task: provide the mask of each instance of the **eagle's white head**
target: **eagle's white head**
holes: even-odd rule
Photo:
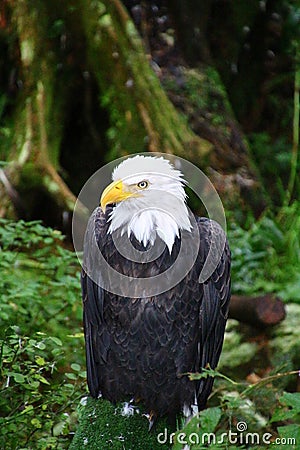
[[[171,163],[162,157],[144,156],[139,155],[122,161],[114,170],[112,177],[113,181],[103,192],[101,198],[101,207],[104,212],[107,204],[115,204],[110,216],[110,222],[109,232],[112,233],[119,229],[122,235],[126,232],[129,237],[131,233],[145,246],[149,243],[153,245],[157,236],[164,241],[171,253],[175,239],[179,234],[180,230],[192,230],[186,203],[186,194],[184,189],[185,181],[181,172],[173,167]]]

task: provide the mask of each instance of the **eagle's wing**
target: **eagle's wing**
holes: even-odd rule
[[[98,397],[100,392],[99,379],[99,370],[101,370],[101,365],[105,364],[110,346],[110,336],[108,332],[103,319],[104,297],[104,292],[100,278],[97,283],[97,277],[100,277],[99,262],[97,259],[98,251],[98,242],[102,240],[104,246],[107,233],[107,219],[99,207],[97,208],[90,217],[85,236],[83,268],[81,276],[81,281],[83,304],[83,318],[85,338],[86,356],[87,380],[90,392],[93,397]]]
[[[214,256],[211,263],[216,267],[212,274],[202,286],[203,290],[203,296],[200,308],[200,316],[199,320],[200,330],[198,350],[198,356],[196,364],[196,370],[201,372],[201,368],[205,368],[209,365],[213,370],[217,366],[222,347],[229,305],[230,295],[230,252],[224,231],[216,222],[203,218],[196,218],[200,236],[200,267],[202,268],[208,256],[210,248],[213,250],[213,255],[219,252],[219,263],[213,262]],[[210,394],[214,379],[211,377],[200,379],[197,385],[197,399],[199,409],[203,409]]]

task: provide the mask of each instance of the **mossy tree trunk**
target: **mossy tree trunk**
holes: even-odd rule
[[[155,73],[151,67],[141,40],[135,27],[125,8],[119,0],[104,0],[100,2],[92,2],[88,5],[82,0],[81,5],[81,12],[83,19],[90,65],[97,78],[101,92],[105,93],[102,100],[109,110],[113,127],[111,131],[114,144],[114,156],[144,151],[158,151],[175,154],[202,161],[213,147],[209,142],[194,134],[189,127],[186,120],[177,112],[163,90]],[[120,139],[114,139],[117,134]]]
[[[4,149],[8,164],[2,174],[2,178],[7,182],[0,185],[2,202],[1,203],[1,216],[14,214],[13,209],[20,210],[24,208],[23,200],[16,194],[16,190],[22,189],[24,194],[28,192],[28,197],[33,196],[34,190],[38,188],[45,190],[56,202],[61,208],[71,210],[76,199],[60,176],[57,170],[59,166],[59,153],[62,129],[60,125],[63,117],[62,110],[65,92],[62,85],[59,85],[57,75],[57,62],[55,53],[51,49],[47,34],[49,30],[49,12],[43,2],[36,0],[29,3],[24,0],[8,1],[10,8],[11,18],[10,29],[18,41],[19,59],[18,69],[23,84],[17,99],[11,121],[12,126],[8,148]]]

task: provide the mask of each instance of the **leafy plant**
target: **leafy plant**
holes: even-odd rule
[[[222,382],[222,387],[219,405],[210,407],[191,419],[175,436],[173,450],[180,450],[183,443],[189,444],[192,450],[201,450],[209,447],[223,450],[227,449],[231,450],[244,448],[259,449],[266,444],[272,445],[273,449],[280,449],[282,443],[289,439],[291,449],[297,449],[299,431],[295,432],[299,415],[299,394],[283,392],[279,399],[274,395],[277,390],[272,383],[279,379],[295,375],[298,371],[293,371],[286,373],[278,373],[268,376],[253,383],[239,382],[233,380],[218,371],[209,368],[203,370],[202,373],[190,374],[190,379],[195,380],[209,376],[218,378]],[[272,401],[273,416],[269,418],[269,411],[266,407],[266,401],[260,406],[258,400],[263,395],[264,399],[271,397]],[[273,422],[290,420],[293,421],[287,425],[278,427],[272,427]]]
[[[7,336],[2,340],[1,351],[1,376],[2,380],[0,406],[1,413],[0,422],[0,442],[1,448],[10,449],[19,448],[21,442],[23,447],[48,448],[56,448],[58,440],[67,440],[75,420],[73,409],[82,393],[82,381],[85,377],[85,371],[76,372],[70,368],[70,372],[65,373],[65,378],[60,375],[59,371],[66,356],[60,339],[48,336],[44,333],[38,332],[32,336],[21,336],[18,327],[14,326],[7,329]],[[71,378],[72,382],[66,379]]]
[[[85,391],[85,380],[83,342],[83,336],[81,330],[81,312],[79,270],[79,265],[74,254],[62,246],[63,238],[59,232],[42,226],[40,222],[11,222],[0,219],[0,269],[1,273],[0,286],[1,303],[0,312],[0,371],[1,375],[0,388],[0,448],[7,450],[21,448],[31,448],[44,449],[57,448],[58,443],[67,447],[76,422],[76,406],[80,397]]]
[[[298,202],[294,202],[292,206],[283,208],[279,217],[274,217],[268,213],[257,221],[251,220],[250,224],[246,230],[236,224],[232,224],[229,230],[229,239],[232,251],[232,275],[234,291],[252,294],[262,292],[275,292],[287,301],[300,302],[299,278],[300,268],[300,206]]]

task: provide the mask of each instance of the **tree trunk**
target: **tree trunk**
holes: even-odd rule
[[[122,3],[118,0],[105,0],[100,3],[81,1],[81,8],[88,51],[90,67],[96,75],[100,90],[103,94],[102,100],[110,112],[113,147],[111,157],[118,157],[125,154],[147,151],[156,151],[175,154],[186,157],[195,161],[203,161],[213,147],[209,142],[194,134],[188,126],[187,122],[175,109],[163,90],[156,75],[151,67],[140,38],[134,25]]]
[[[8,164],[2,172],[2,177],[7,182],[0,185],[1,205],[1,216],[13,215],[15,211],[25,213],[25,207],[22,200],[18,195],[12,196],[12,192],[19,190],[26,196],[32,197],[35,189],[45,190],[61,209],[72,210],[74,206],[76,199],[58,173],[59,163],[59,153],[62,129],[60,125],[63,115],[63,104],[65,92],[62,85],[59,85],[56,74],[57,62],[55,55],[48,46],[47,34],[49,30],[48,12],[43,2],[35,1],[30,4],[24,0],[8,1],[8,3],[11,9],[11,27],[19,42],[19,69],[22,82],[22,91],[18,94],[17,103],[12,118],[13,135],[7,159]]]

